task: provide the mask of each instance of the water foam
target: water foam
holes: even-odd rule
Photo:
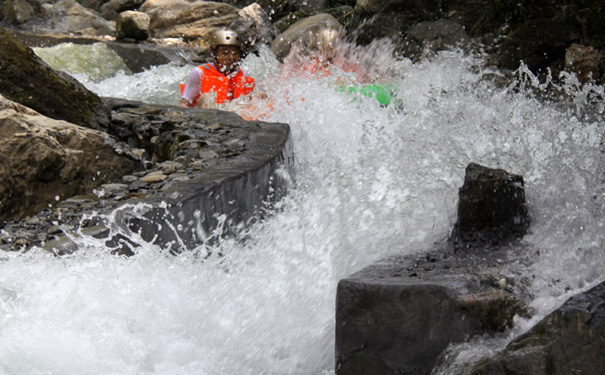
[[[446,51],[425,62],[394,61],[399,104],[384,108],[369,98],[352,96],[338,90],[331,78],[311,80],[294,77],[287,82],[278,74],[279,64],[267,53],[248,57],[245,63],[274,100],[274,110],[267,119],[291,124],[296,162],[296,186],[271,217],[246,229],[240,238],[222,240],[207,260],[188,252],[174,257],[149,244],[131,258],[115,257],[91,237],[78,253],[58,259],[41,251],[5,255],[0,264],[0,371],[7,374],[79,374],[83,373],[184,374],[321,374],[333,371],[334,298],[338,280],[388,255],[420,253],[448,235],[455,221],[458,190],[470,161],[524,175],[533,226],[525,241],[535,254],[532,267],[516,270],[534,282],[529,287],[535,294],[537,312],[552,309],[552,298],[596,280],[603,271],[603,193],[601,143],[604,122],[602,111],[579,117],[578,113],[587,108],[578,97],[567,97],[568,106],[537,99],[528,88],[499,87],[485,77],[492,73],[483,68],[481,58]],[[145,78],[162,74],[168,88],[186,78],[189,68],[158,67],[143,75],[119,76],[101,82],[95,89],[109,96],[128,95],[119,86],[141,87],[141,97],[156,83]]]

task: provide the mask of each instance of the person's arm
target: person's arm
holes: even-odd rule
[[[187,81],[180,100],[179,106],[184,107],[194,107],[197,98],[201,91],[201,85],[203,72],[197,66],[191,73]]]

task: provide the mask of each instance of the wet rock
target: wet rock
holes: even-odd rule
[[[285,194],[288,182],[274,176],[275,171],[289,162],[284,150],[290,134],[287,125],[245,121],[236,114],[222,111],[187,109],[170,106],[155,106],[142,103],[106,98],[106,102],[123,130],[120,134],[124,137],[110,144],[114,148],[122,143],[134,141],[150,147],[142,153],[145,170],[124,173],[96,187],[93,194],[59,198],[51,197],[53,206],[27,219],[4,222],[0,232],[0,249],[13,251],[16,238],[24,238],[28,241],[25,247],[42,246],[58,254],[75,251],[75,245],[68,239],[63,238],[62,232],[52,233],[48,230],[55,225],[76,232],[91,233],[98,238],[106,238],[110,247],[123,254],[133,254],[125,249],[119,235],[110,231],[105,216],[117,209],[121,212],[142,202],[149,208],[144,212],[111,214],[124,216],[123,220],[112,224],[111,229],[126,227],[141,229],[145,240],[154,241],[159,246],[172,246],[174,253],[194,248],[202,242],[212,240],[203,233],[211,233],[218,223],[218,215],[224,214],[233,223],[245,222],[263,213],[266,207]],[[192,153],[188,157],[178,160],[158,158],[157,153],[162,151],[162,143],[151,139],[161,139],[166,133],[174,156],[184,152]],[[122,149],[125,154],[132,154],[132,148],[123,143]],[[19,131],[23,138],[27,137],[26,132]],[[173,243],[182,244],[178,248]]]
[[[214,2],[207,2],[203,1],[195,2],[191,2],[183,0],[147,0],[138,10],[147,13],[150,17],[150,32],[153,37],[158,38],[182,38],[189,41],[199,41],[202,47],[208,47],[208,41],[204,40],[208,33],[218,27],[226,27],[233,23],[238,16],[238,9],[230,5]]]
[[[103,3],[100,7],[100,13],[103,18],[110,20],[116,20],[119,14],[126,11],[133,11],[138,9],[145,1],[143,0],[110,0]]]
[[[525,198],[524,184],[522,176],[510,174],[502,169],[492,169],[472,163],[467,166],[464,183],[459,192],[458,215],[457,222],[451,236],[452,241],[462,247],[471,242],[478,242],[484,244],[495,244],[504,243],[522,237],[526,232],[530,224]]]
[[[492,281],[506,278],[506,270],[500,266],[504,252],[496,256],[479,248],[472,258],[455,257],[448,245],[439,245],[428,255],[420,257],[393,257],[374,264],[340,281],[338,285],[336,301],[336,375],[389,374],[428,374],[439,359],[442,353],[450,344],[464,342],[476,335],[501,332],[510,327],[514,316],[526,314],[525,293],[521,290],[505,291]]]
[[[595,375],[602,374],[605,367],[605,284],[601,283],[595,287],[571,298],[558,309],[549,315],[525,334],[512,341],[504,351],[478,365],[470,373],[474,375],[519,375],[523,374],[542,375],[559,375],[576,374]]]
[[[243,47],[244,51],[249,51],[257,49],[260,44],[265,44],[269,45],[275,38],[278,33],[277,28],[271,24],[270,18],[266,11],[256,2],[245,7],[239,11],[239,17],[229,27],[237,32],[243,40]]]
[[[442,17],[442,2],[435,0],[424,1],[418,0],[391,1],[389,0],[375,0],[363,1],[359,0],[355,9],[363,11],[362,14],[369,14],[369,16],[362,18],[366,20],[350,33],[360,45],[366,45],[375,40],[386,37],[397,43],[402,41],[410,27],[420,22],[426,22],[435,21]]]
[[[456,237],[465,241],[462,247],[454,241],[443,241],[421,257],[405,256],[391,257],[368,267],[340,281],[338,285],[336,307],[336,375],[386,374],[428,374],[438,362],[443,352],[450,344],[463,342],[476,335],[493,334],[511,328],[514,315],[528,316],[526,282],[510,276],[506,266],[512,259],[523,260],[523,245],[517,244],[514,252],[502,240],[492,241],[487,236],[478,241],[473,237],[477,233],[497,234],[501,227],[526,230],[528,222],[514,219],[521,214],[527,217],[521,177],[511,175],[502,170],[490,169],[471,163],[467,168],[464,185],[460,190],[458,221],[456,225]]]
[[[142,12],[130,11],[124,11],[117,16],[116,23],[116,34],[118,39],[125,39],[144,40],[149,37],[150,18],[148,14]]]
[[[84,193],[101,184],[117,180],[122,176],[140,166],[138,161],[124,154],[120,154],[116,152],[107,134],[43,116],[27,107],[0,98],[0,181],[0,221],[19,219],[37,212],[49,205],[55,205],[58,201],[75,195]]]
[[[109,124],[109,111],[98,96],[89,91],[80,83],[66,74],[54,70],[36,56],[32,50],[17,41],[9,32],[0,27],[0,93],[8,99],[31,108],[44,115],[56,119],[61,119],[79,125],[95,129],[106,129]]]
[[[565,54],[565,68],[566,70],[575,74],[581,83],[586,83],[600,78],[601,55],[599,51],[590,46],[584,46],[577,44],[572,44],[567,50]]]
[[[451,20],[442,19],[434,22],[422,22],[417,24],[410,29],[403,43],[403,53],[406,57],[417,58],[427,51],[436,52],[446,49],[452,49],[458,47],[466,47],[471,42],[463,26]]]

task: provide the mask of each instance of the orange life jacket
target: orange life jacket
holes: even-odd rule
[[[199,66],[203,73],[201,87],[201,91],[195,99],[193,105],[197,106],[199,98],[201,94],[212,93],[216,93],[216,100],[218,104],[222,104],[226,101],[238,98],[243,95],[249,95],[254,91],[255,85],[255,78],[245,76],[241,67],[235,76],[226,76],[223,74],[211,64],[205,64]],[[181,94],[184,90],[186,84],[181,84]]]

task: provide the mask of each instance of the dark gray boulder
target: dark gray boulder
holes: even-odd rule
[[[598,375],[602,374],[605,367],[605,283],[601,283],[588,291],[577,295],[571,298],[558,309],[549,315],[525,334],[512,341],[505,350],[494,357],[481,363],[472,371],[472,375],[566,375],[571,374]]]
[[[467,166],[464,183],[459,192],[458,215],[456,224],[452,233],[451,240],[455,243],[467,243],[476,241],[495,244],[508,242],[522,237],[529,227],[530,222],[525,199],[524,182],[522,176],[512,174],[500,169],[493,169],[472,163]]]

